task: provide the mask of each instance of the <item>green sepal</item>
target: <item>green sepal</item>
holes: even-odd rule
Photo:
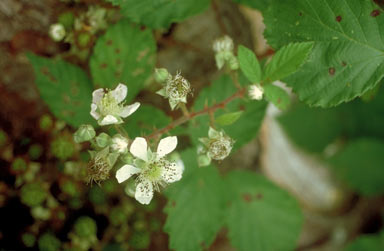
[[[103,132],[104,133],[101,133],[95,138],[97,146],[103,148],[109,146],[111,142],[111,137],[107,134]]]
[[[199,155],[198,158],[198,164],[200,167],[207,166],[211,163],[211,158],[209,156],[205,155]]]
[[[96,133],[92,125],[86,124],[85,125],[81,125],[78,129],[74,134],[74,141],[77,143],[88,141],[95,137]]]
[[[112,167],[115,165],[115,164],[119,156],[119,153],[110,153],[107,158],[107,161],[111,168]]]

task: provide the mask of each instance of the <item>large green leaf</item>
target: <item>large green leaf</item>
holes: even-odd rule
[[[93,80],[95,85],[101,87],[113,88],[120,82],[128,85],[128,94],[127,101],[132,100],[143,86],[146,79],[150,76],[154,66],[155,50],[155,42],[150,30],[142,30],[138,27],[133,26],[128,20],[123,20],[118,23],[110,27],[104,35],[99,38],[94,48],[90,61],[90,67]]]
[[[186,168],[192,168],[193,172],[182,178],[182,180],[172,185],[166,190],[166,194],[169,199],[165,211],[168,215],[164,230],[170,235],[170,248],[179,251],[197,251],[210,246],[219,230],[224,225],[224,220],[225,194],[224,183],[216,168],[212,167],[197,168],[196,157],[195,151],[188,151],[194,161],[193,167],[191,167],[191,161],[186,162]]]
[[[353,189],[364,195],[380,195],[384,193],[384,141],[380,141],[375,139],[358,139],[347,144],[345,148],[330,159],[330,161],[339,177],[342,179]]]
[[[311,1],[307,0],[271,0],[271,6],[266,13],[265,20],[267,27],[265,34],[269,42],[273,47],[278,48],[291,42],[315,41],[315,45],[309,60],[299,71],[286,79],[287,84],[293,87],[294,91],[299,95],[300,99],[311,105],[327,107],[334,106],[352,99],[375,87],[384,75],[384,45],[383,41],[384,31],[384,16],[372,0],[342,0],[338,1],[328,0]]]
[[[230,125],[222,127],[228,135],[236,141],[233,149],[238,149],[243,145],[250,141],[257,136],[259,128],[264,117],[266,107],[267,103],[263,101],[247,101],[236,99],[228,104],[225,108],[216,111],[215,116],[217,117],[225,113],[231,112],[244,111],[239,119],[234,123]],[[219,103],[234,94],[237,90],[234,86],[231,79],[228,76],[224,75],[214,82],[211,86],[207,87],[200,92],[194,103],[193,107],[194,111],[198,111],[204,109],[205,105],[211,106],[215,104]],[[198,138],[203,137],[207,137],[210,123],[208,114],[197,118],[190,123],[190,131],[192,138],[192,140],[196,145],[199,144]]]
[[[263,176],[246,171],[234,171],[229,173],[227,178],[231,193],[231,203],[226,216],[229,231],[228,235],[232,245],[240,251],[279,251],[294,250],[299,236],[303,219],[298,203],[285,191],[279,188],[270,182]]]
[[[277,107],[282,110],[287,109],[290,103],[290,97],[286,91],[280,87],[272,84],[268,84],[263,87],[265,96],[267,100],[274,104]]]
[[[209,0],[139,0],[106,0],[121,7],[122,14],[133,21],[155,29],[169,27],[171,23],[182,21],[191,16],[198,14],[207,8],[210,2]]]
[[[304,43],[291,43],[279,49],[273,57],[271,61],[267,64],[265,68],[264,81],[271,82],[282,79],[297,71],[303,64],[307,59],[309,54],[311,51],[313,46],[313,42],[306,42]]]
[[[384,250],[384,231],[380,233],[375,235],[372,234],[368,235],[363,235],[359,237],[355,240],[350,243],[345,249],[345,251],[366,251],[371,250],[373,251]]]
[[[61,60],[49,59],[37,56],[32,54],[28,54],[28,58],[33,66],[35,74],[35,81],[42,98],[56,117],[75,127],[77,127],[85,123],[95,124],[95,122],[90,115],[90,107],[92,99],[92,84],[84,71],[78,67]]]
[[[137,111],[127,118],[127,123],[124,124],[124,127],[130,136],[132,138],[140,136],[145,136],[152,132],[156,129],[159,129],[168,125],[172,120],[161,110],[149,105],[141,105]]]

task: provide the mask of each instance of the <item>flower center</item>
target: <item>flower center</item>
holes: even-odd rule
[[[186,97],[191,90],[189,82],[180,75],[176,75],[173,79],[169,80],[167,85],[166,88],[166,92],[170,98],[176,100],[180,100]]]
[[[210,147],[209,145],[208,153],[212,159],[218,160],[222,160],[228,156],[232,148],[232,144],[230,140],[224,139],[219,139],[211,142]]]
[[[111,115],[118,115],[120,112],[122,108],[122,107],[113,96],[111,92],[107,92],[109,93],[106,93],[100,102],[99,109],[100,109],[100,113],[105,116],[110,114]]]
[[[148,164],[146,168],[143,172],[142,175],[148,180],[152,182],[156,182],[161,180],[162,166],[160,163],[161,162],[152,162]]]

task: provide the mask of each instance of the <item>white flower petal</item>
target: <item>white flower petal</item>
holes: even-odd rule
[[[148,156],[147,152],[148,152],[146,139],[141,137],[136,137],[134,141],[132,143],[130,147],[130,151],[134,156],[143,160],[146,161],[148,160]]]
[[[96,104],[92,103],[91,106],[91,113],[90,111],[91,116],[97,120],[100,118],[100,114],[97,112],[97,108],[98,108]]]
[[[108,115],[104,117],[100,123],[99,121],[99,125],[104,126],[102,125],[106,125],[115,124],[119,122],[117,118],[115,116],[111,115]]]
[[[160,158],[166,155],[171,152],[176,148],[177,144],[177,137],[175,136],[169,136],[171,137],[167,137],[161,140],[160,141],[157,150],[157,154],[158,158]]]
[[[153,197],[153,186],[151,182],[147,180],[143,180],[137,185],[135,195],[135,199],[141,203],[142,204],[149,204]]]
[[[123,108],[120,114],[119,115],[124,118],[125,118],[132,114],[133,113],[139,108],[140,104],[139,102],[135,102],[134,104],[127,106],[123,107]]]
[[[127,86],[121,83],[119,83],[119,84],[115,89],[111,91],[112,96],[116,99],[119,104],[121,102],[126,98],[128,90]]]
[[[97,104],[100,102],[104,95],[105,94],[103,89],[101,88],[98,89],[94,91],[93,91],[92,95],[93,99],[92,98],[92,103]]]
[[[162,179],[168,183],[172,183],[177,181],[181,179],[182,177],[183,170],[183,166],[174,162],[169,163],[166,167],[164,167],[162,174]]]
[[[118,183],[121,183],[125,181],[131,177],[133,175],[141,172],[141,169],[135,167],[131,165],[123,165],[116,173],[116,177],[118,181]]]

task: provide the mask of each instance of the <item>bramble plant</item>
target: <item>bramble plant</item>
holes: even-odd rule
[[[318,136],[304,130],[294,132],[299,126],[297,121],[311,113],[327,111],[323,123],[333,121],[342,108],[319,111],[308,107],[344,107],[363,101],[356,100],[348,104],[339,105],[365,95],[383,95],[376,89],[384,75],[383,56],[384,15],[375,14],[380,8],[371,0],[320,1],[294,0],[280,1],[276,0],[264,1],[238,0],[234,1],[262,10],[266,26],[265,36],[275,53],[265,61],[257,56],[253,50],[235,42],[236,38],[224,34],[213,41],[211,47],[219,77],[200,90],[184,76],[181,70],[173,72],[160,66],[155,69],[156,43],[151,29],[165,31],[173,22],[179,22],[206,9],[210,1],[206,0],[164,1],[106,0],[121,9],[122,19],[111,25],[107,10],[100,7],[91,8],[78,18],[65,14],[48,31],[55,41],[65,41],[77,46],[72,52],[82,48],[88,48],[90,77],[83,69],[60,58],[50,59],[31,54],[27,54],[35,70],[36,83],[41,95],[54,115],[76,129],[72,139],[91,155],[86,168],[86,182],[100,184],[114,178],[129,197],[134,197],[138,203],[150,206],[155,193],[164,193],[167,198],[165,231],[170,235],[170,248],[177,250],[202,250],[212,244],[218,231],[225,225],[228,229],[228,236],[233,246],[240,250],[294,250],[304,220],[298,204],[289,193],[268,181],[265,177],[255,172],[240,170],[221,172],[222,163],[240,148],[256,137],[269,103],[286,113],[279,118],[288,135],[301,147],[320,152],[342,134],[342,128],[323,136],[321,128]],[[358,180],[357,164],[350,163],[350,157],[359,150],[370,156],[373,171],[383,161],[384,145],[382,141],[369,139],[357,139],[328,160],[343,172],[348,172],[346,184],[365,194],[376,194],[377,190],[384,191],[383,178],[368,176],[367,180]],[[96,240],[96,226],[92,219],[83,218],[77,221],[74,230],[81,238],[71,235],[77,245],[90,248]],[[75,144],[61,135],[52,143],[52,153],[61,160],[68,160],[74,153]],[[34,183],[22,187],[23,203],[33,206],[43,203],[46,191]],[[165,98],[170,109],[164,111],[140,100],[139,93],[144,89]],[[48,233],[38,240],[40,246],[57,244]],[[292,88],[302,102],[298,105],[293,103],[287,88]],[[32,192],[39,197],[37,201],[28,197]],[[88,233],[87,224],[92,224],[92,231]],[[33,241],[24,236],[23,240],[28,243]],[[115,225],[124,224],[114,219]]]

